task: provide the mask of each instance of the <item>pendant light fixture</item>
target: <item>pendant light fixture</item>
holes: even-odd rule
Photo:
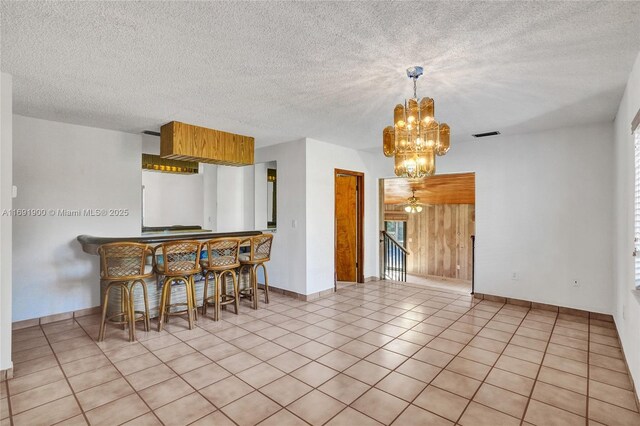
[[[401,104],[396,105],[394,112],[394,126],[387,126],[383,131],[383,154],[388,157],[395,156],[395,174],[400,177],[419,178],[430,176],[435,173],[435,155],[441,156],[446,154],[450,146],[450,128],[446,123],[439,124],[434,118],[434,99],[425,97],[418,101],[417,92],[417,80],[423,73],[423,68],[418,66],[407,68],[407,76],[413,80],[413,97]]]

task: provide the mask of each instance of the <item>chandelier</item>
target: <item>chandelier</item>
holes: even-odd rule
[[[412,191],[412,196],[407,199],[408,203],[404,208],[404,210],[408,213],[419,213],[423,210],[422,206],[418,203],[418,198],[415,197],[415,191]]]
[[[430,98],[422,98],[419,102],[416,91],[416,81],[423,73],[423,68],[418,66],[407,68],[407,76],[413,80],[414,97],[404,101],[404,105],[398,103],[394,110],[394,126],[387,126],[383,131],[383,154],[388,157],[395,156],[395,174],[400,177],[419,178],[433,175],[435,171],[435,155],[441,156],[446,154],[450,146],[450,128],[446,123],[439,124],[434,118],[434,100]]]

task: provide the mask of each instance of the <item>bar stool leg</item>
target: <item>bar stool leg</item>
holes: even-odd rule
[[[258,285],[257,274],[257,265],[251,268],[252,273],[252,277],[251,281],[252,285],[253,309],[257,310],[258,308]]]
[[[227,284],[225,275],[225,271],[221,271],[219,277],[220,285],[220,289],[221,289],[220,293],[222,300],[226,300],[227,288]],[[221,305],[221,310],[226,310],[226,305]]]
[[[160,300],[160,305],[158,323],[158,332],[162,331],[164,324],[165,316],[165,312],[167,304],[167,298],[170,297],[171,286],[170,282],[172,281],[166,277],[163,284]]]
[[[239,313],[239,288],[237,275],[235,271],[230,271],[232,277],[234,294],[234,300],[235,314],[238,315]]]
[[[189,278],[189,283],[187,287],[187,291],[191,291],[193,306],[193,311],[194,321],[198,321],[197,296],[195,286],[195,280],[193,275],[192,274]]]
[[[147,333],[150,329],[150,319],[149,308],[148,293],[147,289],[146,284],[143,280],[139,280],[138,283],[142,286],[143,292],[145,311],[144,316],[145,314],[144,321],[145,330]]]
[[[167,308],[167,314],[165,318],[165,323],[169,324],[171,316],[171,315],[168,314],[171,312],[171,308],[172,300],[171,302],[172,296],[172,290],[171,285],[173,282],[173,280],[169,280],[170,286],[168,290],[167,299],[166,310]]]
[[[220,317],[220,292],[219,285],[220,277],[218,273],[214,271],[214,321],[218,321]]]
[[[202,316],[206,316],[207,306],[208,290],[209,280],[209,276],[210,272],[209,271],[205,271],[204,276],[205,280],[204,284],[203,297]]]
[[[190,330],[193,329],[194,322],[193,311],[194,307],[193,298],[193,293],[190,284],[190,280],[186,279],[182,277],[181,280],[185,285],[185,290],[187,306],[187,311],[189,327]]]
[[[264,283],[265,299],[265,303],[268,304],[269,302],[269,295],[268,276],[266,267],[264,263],[259,263],[261,264],[256,265],[256,281],[257,279],[257,273],[258,267],[262,267],[263,272],[264,274],[264,278],[265,282]]]
[[[194,317],[194,319],[197,323],[198,320],[198,309],[197,300],[196,285],[194,275],[190,276],[190,287],[192,291]]]
[[[123,313],[123,320],[121,324],[120,324],[122,328],[123,332],[126,329],[127,325],[126,323],[127,319],[125,315],[128,309],[128,303],[125,293],[124,295],[124,290],[123,286],[119,285],[118,286],[120,290],[120,312]]]
[[[129,331],[129,341],[131,342],[135,341],[135,322],[134,299],[132,289],[129,285],[123,284],[122,286],[124,294],[126,294],[127,309],[126,313],[126,317],[128,321]]]
[[[109,283],[105,288],[103,298],[102,316],[98,339],[99,342],[104,340],[105,327],[106,323],[106,319],[108,304],[109,292],[111,288],[112,283]]]

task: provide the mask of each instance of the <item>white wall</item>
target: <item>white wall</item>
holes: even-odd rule
[[[389,162],[380,159],[376,154],[347,148],[311,139],[303,139],[256,150],[256,162],[277,161],[277,189],[278,217],[271,262],[269,266],[270,281],[274,286],[305,294],[311,294],[334,287],[334,173],[336,168],[361,172],[365,173],[364,277],[378,276],[378,178],[384,174]]]
[[[634,144],[631,132],[631,122],[640,107],[640,54],[633,68],[615,120],[615,220],[614,272],[615,294],[615,319],[630,370],[635,382],[636,389],[640,389],[640,295],[631,293],[634,286],[634,259],[631,255],[634,247]]]
[[[204,211],[203,209],[204,227],[216,233],[217,227],[217,184],[218,166],[211,164],[201,164],[200,166],[203,178],[203,203]]]
[[[242,215],[243,223],[242,230],[254,230],[255,229],[255,170],[253,165],[249,166],[241,167],[243,175],[243,186],[242,188],[243,194]]]
[[[144,188],[144,204],[145,226],[196,225],[204,227],[204,174],[179,174],[142,170],[142,184]]]
[[[600,124],[527,134],[489,138],[477,141],[454,144],[446,156],[438,158],[437,170],[439,174],[472,171],[476,173],[476,292],[522,299],[599,312],[611,313],[613,309],[612,274],[612,245],[611,226],[613,218],[611,189],[613,185],[612,160],[612,124]],[[579,288],[572,285],[573,280],[578,280]],[[515,271],[517,280],[511,278]]]
[[[364,188],[365,192],[364,231],[364,277],[375,277],[379,276],[378,251],[378,178],[385,173],[377,167],[377,154],[351,149],[307,138],[306,149],[306,189],[307,253],[307,295],[334,287],[335,258],[334,254],[335,242],[335,168],[365,173]]]
[[[0,370],[7,370],[12,368],[11,350],[12,320],[12,217],[8,215],[1,215],[0,220]],[[13,141],[12,110],[12,76],[2,72],[0,86],[0,211],[11,210],[12,206],[12,145]]]
[[[60,217],[54,216],[13,218],[13,321],[35,318],[99,305],[99,282],[98,257],[83,252],[76,238],[80,233],[101,236],[127,236],[140,234],[141,159],[141,137],[136,135],[13,115],[14,136],[13,169],[14,184],[18,187],[18,196],[14,201],[14,208],[75,209],[130,209],[127,217]]]
[[[245,226],[245,172],[243,167],[218,166],[217,171],[217,232],[229,232],[253,229],[253,220],[250,227]],[[253,178],[251,178],[251,184],[253,184]],[[253,209],[253,204],[250,208]]]
[[[269,281],[273,286],[302,294],[307,294],[307,279],[306,268],[307,264],[306,249],[306,206],[305,199],[307,195],[305,182],[306,178],[305,165],[306,159],[305,155],[306,145],[303,139],[262,148],[255,151],[255,162],[277,161],[277,229],[274,234],[271,261],[268,265]]]
[[[268,163],[257,163],[254,167],[254,190],[255,194],[254,203],[254,229],[261,230],[267,229],[267,171]]]

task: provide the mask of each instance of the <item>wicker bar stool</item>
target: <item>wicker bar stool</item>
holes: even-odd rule
[[[104,341],[105,327],[107,322],[129,326],[129,341],[135,341],[135,322],[143,321],[145,331],[149,331],[149,304],[146,284],[144,280],[153,276],[153,266],[146,267],[146,257],[151,254],[151,248],[145,244],[125,242],[103,244],[97,249],[100,256],[100,273],[101,281],[107,284],[103,293],[102,319],[97,341]],[[108,306],[110,291],[115,288],[120,289],[121,303],[121,310],[107,317]],[[145,311],[134,311],[134,288],[137,284],[142,286]],[[111,321],[115,318],[120,318],[119,320]]]
[[[240,239],[232,238],[216,238],[203,243],[202,249],[205,255],[201,262],[205,280],[203,298],[202,314],[206,316],[207,306],[212,303],[214,307],[214,320],[217,321],[220,315],[220,308],[229,304],[234,304],[236,316],[239,311],[239,301],[237,269],[240,265],[239,258]],[[231,276],[233,283],[233,295],[227,295],[227,283],[226,278],[227,274]],[[213,296],[208,296],[209,279],[212,275],[214,280]]]
[[[247,254],[240,254],[240,266],[239,272],[241,274],[245,268],[249,268],[249,287],[240,290],[240,295],[251,299],[253,303],[253,309],[258,309],[258,282],[257,273],[259,266],[263,269],[265,281],[264,285],[265,299],[265,303],[269,304],[269,291],[267,270],[265,264],[270,259],[270,255],[273,237],[272,234],[265,233],[257,236],[252,237],[244,241],[249,241],[250,245],[250,252]]]
[[[196,241],[173,241],[160,244],[154,250],[154,258],[162,256],[161,261],[157,259],[155,268],[158,276],[163,276],[158,319],[158,331],[162,331],[165,322],[169,316],[187,314],[189,329],[193,329],[194,323],[197,318],[197,303],[194,276],[201,272],[200,262],[200,243]],[[186,302],[182,303],[171,303],[171,290],[173,285],[184,284]],[[171,307],[186,306],[183,310],[171,312]]]

